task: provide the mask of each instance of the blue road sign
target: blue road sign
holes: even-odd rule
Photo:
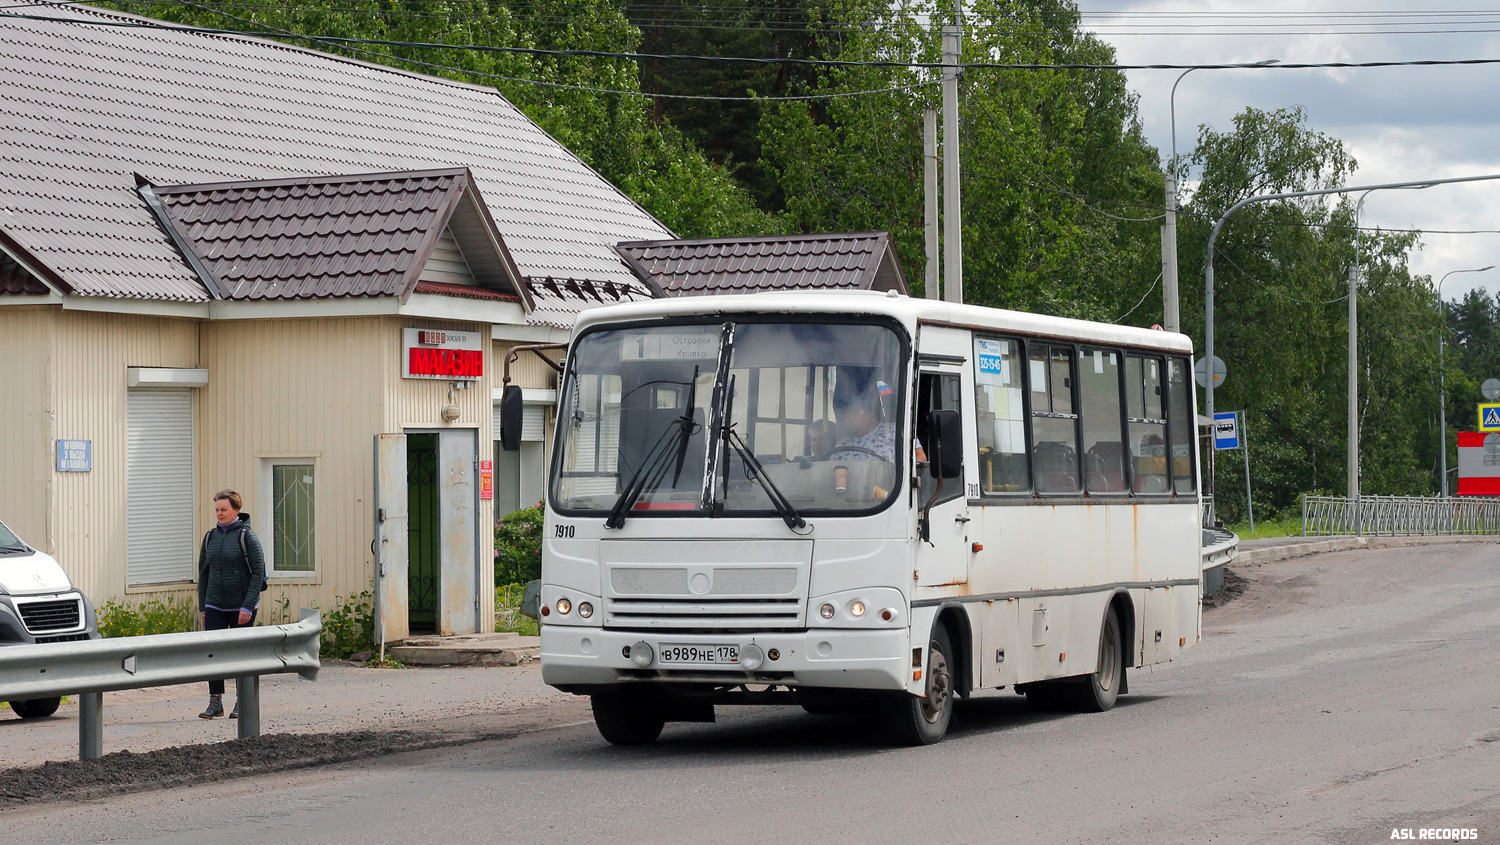
[[[1479,404],[1480,420],[1479,431],[1500,431],[1500,404]]]
[[[1219,412],[1214,414],[1214,445],[1216,450],[1226,450],[1240,448],[1241,444],[1238,421],[1238,412]]]

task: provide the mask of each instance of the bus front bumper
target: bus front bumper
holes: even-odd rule
[[[911,671],[910,630],[819,630],[786,633],[704,634],[621,631],[598,628],[544,625],[540,633],[543,682],[560,688],[609,686],[644,683],[776,684],[784,686],[899,691],[906,690]],[[687,662],[681,659],[684,652],[724,657],[720,646],[733,646],[735,654],[756,653],[746,647],[754,645],[764,657],[753,670],[737,662]],[[651,658],[644,666],[632,660],[632,652],[638,659]]]

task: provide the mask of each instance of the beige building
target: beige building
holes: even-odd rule
[[[512,347],[560,342],[581,308],[652,295],[612,248],[619,241],[659,240],[672,235],[493,91],[248,39],[92,25],[132,17],[73,5],[47,9],[75,23],[0,19],[0,112],[12,128],[0,140],[0,519],[59,562],[95,603],[193,594],[198,543],[212,523],[211,494],[224,486],[240,490],[267,552],[270,581],[259,621],[275,621],[369,591],[386,641],[419,629],[456,634],[492,627],[493,527],[497,515],[541,498],[556,373],[534,352],[521,352],[508,369],[526,399],[521,451],[499,451],[496,406]]]

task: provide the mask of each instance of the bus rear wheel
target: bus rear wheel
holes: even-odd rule
[[[1121,628],[1115,608],[1111,606],[1107,612],[1101,629],[1097,667],[1095,672],[1083,679],[1082,683],[1071,684],[1066,688],[1072,709],[1082,712],[1103,712],[1112,709],[1115,705],[1125,677]]]
[[[900,694],[881,701],[881,716],[890,738],[898,744],[916,746],[935,744],[943,739],[951,721],[954,705],[954,653],[947,630],[940,624],[933,629],[929,644],[927,664],[924,677],[926,686],[924,698]]]
[[[642,745],[654,742],[662,732],[665,721],[658,709],[639,696],[617,693],[599,693],[591,696],[591,706],[596,726],[603,738],[614,745]]]

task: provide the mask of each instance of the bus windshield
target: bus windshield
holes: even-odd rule
[[[872,511],[897,491],[902,453],[910,448],[901,408],[903,343],[897,331],[887,324],[744,321],[600,328],[581,335],[575,343],[559,412],[559,447],[551,492],[555,507],[566,512],[624,511],[631,517],[667,514],[764,515],[777,513],[776,496],[800,514]]]

